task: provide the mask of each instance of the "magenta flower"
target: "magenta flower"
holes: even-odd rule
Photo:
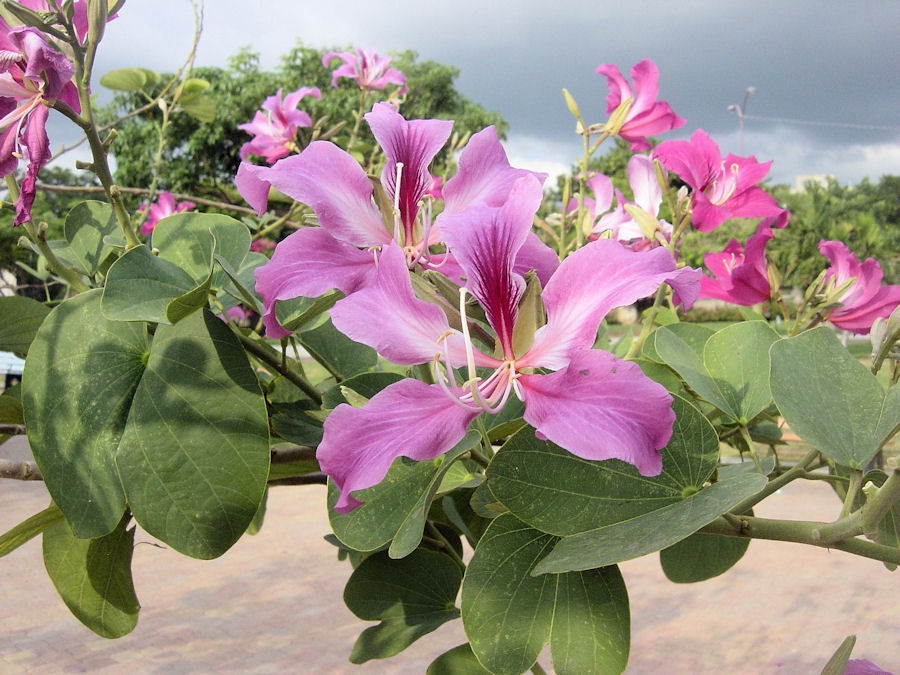
[[[332,72],[332,85],[337,88],[339,78],[346,77],[354,80],[361,89],[385,89],[390,83],[401,87],[399,94],[403,96],[408,90],[406,83],[406,78],[399,70],[388,67],[392,57],[379,57],[374,49],[364,49],[355,48],[354,51],[342,52],[329,52],[323,56],[322,63],[327,69],[335,58],[342,59],[342,64]]]
[[[893,674],[881,668],[867,659],[850,659],[844,671],[843,675],[893,675]]]
[[[730,218],[747,218],[777,216],[774,227],[779,228],[787,224],[787,212],[780,208],[774,198],[757,185],[768,172],[771,162],[760,163],[752,156],[744,158],[730,154],[722,159],[718,145],[702,130],[696,130],[689,141],[665,141],[654,149],[653,154],[665,168],[673,172],[692,188],[693,225],[700,231],[711,231]]]
[[[713,298],[739,305],[750,306],[769,300],[771,292],[765,253],[766,244],[774,235],[771,226],[774,220],[770,218],[760,223],[755,234],[748,239],[745,250],[736,239],[732,239],[721,253],[705,253],[704,258],[705,265],[714,274],[715,279],[703,275],[700,281],[700,298]]]
[[[257,290],[265,303],[263,320],[269,337],[281,337],[287,334],[274,317],[275,302],[300,296],[315,297],[335,288],[349,295],[375,280],[377,252],[393,241],[401,245],[409,267],[437,269],[454,279],[460,271],[450,256],[431,254],[429,247],[440,240],[440,224],[445,217],[476,204],[497,206],[504,201],[516,179],[531,172],[510,167],[493,126],[473,135],[460,157],[458,173],[442,188],[444,207],[440,215],[432,219],[430,202],[422,209],[422,199],[434,182],[427,167],[449,136],[453,122],[441,120],[404,120],[389,104],[377,103],[365,117],[387,158],[380,181],[388,202],[396,207],[389,213],[381,213],[373,200],[374,186],[354,158],[330,142],[313,142],[300,154],[280,160],[270,168],[242,163],[235,180],[241,194],[260,214],[265,211],[270,186],[311,207],[318,217],[319,227],[300,229],[279,243],[269,263],[256,269]],[[557,256],[532,233],[518,258],[522,273],[533,267],[546,280],[557,265]]]
[[[659,72],[655,64],[649,59],[644,59],[631,68],[631,75],[634,86],[633,90],[622,75],[615,64],[600,64],[595,72],[606,77],[609,90],[607,98],[607,115],[613,114],[625,101],[631,100],[621,123],[607,129],[611,135],[617,135],[630,143],[631,151],[645,151],[651,147],[645,137],[679,128],[687,122],[674,113],[667,102],[657,101]]]
[[[888,317],[900,302],[900,285],[881,285],[883,275],[880,264],[870,257],[861,264],[857,258],[841,241],[819,241],[819,250],[831,263],[831,267],[827,270],[825,280],[828,288],[835,288],[852,279],[852,283],[839,297],[840,306],[829,310],[825,319],[840,328],[859,334],[868,333],[876,317]]]
[[[45,129],[50,107],[57,99],[80,111],[76,89],[70,81],[75,69],[67,58],[49,46],[44,37],[37,29],[25,27],[10,29],[0,18],[0,117],[0,175],[5,176],[15,171],[21,158],[28,160],[28,168],[21,184],[14,222],[15,226],[31,220],[30,212],[35,196],[35,187],[38,171],[50,160],[49,140]]]
[[[299,150],[296,144],[296,136],[298,128],[312,126],[310,116],[304,111],[296,109],[300,101],[307,95],[321,99],[320,90],[316,87],[303,87],[282,98],[282,91],[280,87],[276,94],[267,98],[262,106],[263,111],[256,111],[252,122],[237,126],[255,138],[241,146],[240,156],[243,161],[251,153],[263,157],[270,165],[277,160]]]
[[[637,366],[592,348],[598,327],[608,310],[652,293],[663,281],[672,284],[689,304],[696,297],[698,270],[678,269],[666,249],[635,253],[610,240],[594,241],[569,256],[548,280],[542,294],[548,322],[528,339],[517,332],[518,306],[525,289],[525,279],[515,271],[518,252],[525,243],[542,196],[541,183],[531,175],[519,179],[502,206],[475,206],[446,218],[443,224],[445,241],[466,275],[466,286],[461,292],[461,308],[467,292],[480,302],[497,337],[497,351],[485,354],[474,346],[467,333],[451,329],[441,308],[414,297],[402,250],[392,243],[382,253],[374,283],[338,302],[330,312],[335,326],[351,338],[371,346],[387,359],[402,366],[432,362],[436,385],[407,379],[385,388],[360,408],[340,404],[328,417],[317,457],[322,468],[342,491],[335,510],[347,512],[360,503],[350,492],[380,483],[393,460],[401,455],[420,460],[437,458],[462,438],[470,422],[482,412],[497,413],[513,393],[525,402],[524,419],[535,428],[537,437],[550,440],[580,457],[591,459],[619,458],[636,466],[643,475],[657,475],[661,469],[660,449],[668,442],[674,417],[666,389],[645,377]],[[468,367],[468,381],[457,384],[452,368]],[[477,377],[475,367],[491,368],[494,372],[484,379]],[[534,371],[545,368],[556,371],[545,375]]]
[[[150,205],[145,219],[141,227],[141,234],[146,235],[152,232],[158,222],[164,218],[175,214],[191,210],[196,206],[193,202],[187,201],[180,202],[176,205],[173,195],[169,191],[164,191],[159,193],[156,203]],[[141,212],[149,207],[145,201],[141,206]]]

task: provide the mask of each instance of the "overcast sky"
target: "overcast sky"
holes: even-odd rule
[[[248,45],[261,54],[263,67],[273,67],[298,39],[313,47],[355,46],[376,48],[380,52],[414,48],[422,58],[453,65],[461,70],[456,86],[465,96],[503,115],[510,125],[507,149],[514,164],[556,172],[572,164],[581,148],[559,90],[565,86],[575,96],[588,122],[605,120],[606,79],[594,73],[599,63],[617,63],[624,74],[642,57],[654,59],[660,70],[660,94],[688,124],[665,138],[687,138],[695,128],[704,128],[726,152],[740,153],[737,115],[726,108],[741,102],[748,85],[757,88],[746,109],[744,153],[763,161],[775,159],[770,176],[777,182],[792,182],[797,174],[834,174],[842,184],[900,171],[900,3],[896,0],[816,1],[627,0],[529,0],[377,1],[206,0],[204,28],[197,64],[222,66],[240,46]],[[118,19],[109,24],[96,73],[126,65],[173,71],[189,49],[194,15],[188,0],[128,0]]]

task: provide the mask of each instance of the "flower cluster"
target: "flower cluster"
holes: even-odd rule
[[[159,221],[174,214],[191,210],[196,206],[193,202],[187,201],[183,201],[176,203],[173,195],[167,191],[163,191],[159,193],[156,203],[150,204],[144,202],[139,210],[146,213],[146,217],[141,227],[141,233],[147,235],[151,233]]]

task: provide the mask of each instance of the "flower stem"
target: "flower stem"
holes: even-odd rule
[[[291,367],[289,363],[282,363],[281,354],[270,347],[245,335],[240,331],[233,329],[234,333],[246,350],[261,361],[271,367],[295,385],[317,404],[321,406],[322,400],[321,393],[304,377]]]

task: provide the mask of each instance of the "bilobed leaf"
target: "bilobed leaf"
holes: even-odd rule
[[[182,269],[198,284],[202,283],[209,274],[214,255],[218,254],[235,269],[239,269],[249,250],[251,239],[249,231],[243,223],[225,215],[187,212],[172,215],[160,220],[154,228],[152,240],[153,246],[159,250],[160,257],[173,263]],[[213,289],[220,289],[231,283],[228,276],[222,269],[215,269],[211,284]]]
[[[344,600],[348,608],[360,619],[381,621],[378,625],[366,629],[357,639],[350,656],[351,663],[360,664],[372,659],[390,657],[402,651],[416,640],[447,622],[460,617],[455,601],[462,578],[462,571],[450,557],[433,551],[417,549],[401,560],[394,560],[382,552],[369,556],[354,570],[344,590]]]
[[[103,537],[92,539],[78,539],[64,520],[45,530],[43,537],[43,557],[46,570],[57,591],[69,609],[83,624],[102,637],[117,638],[128,634],[136,626],[140,607],[135,593],[131,574],[134,528],[127,530],[127,519],[123,518],[115,529]]]
[[[693,390],[707,401],[723,411],[729,412],[729,401],[717,382],[708,373],[703,363],[702,354],[698,354],[694,345],[690,344],[674,332],[670,326],[659,328],[654,334],[655,338],[654,342],[657,353],[664,363],[676,371]]]
[[[111,206],[107,203],[98,201],[86,201],[78,204],[69,212],[66,218],[64,230],[65,237],[69,244],[67,251],[69,257],[81,271],[89,276],[96,274],[102,262],[113,249],[104,242],[104,238],[117,232],[118,224]]]
[[[127,252],[112,265],[108,273],[101,306],[104,316],[113,321],[146,321],[158,323],[173,323],[169,311],[170,304],[178,298],[196,298],[197,294],[202,295],[204,304],[209,285],[209,269],[206,282],[198,286],[188,274],[174,263],[152,254],[147,246],[138,246]],[[173,312],[172,318],[178,318],[181,312]]]
[[[125,500],[114,462],[114,454],[125,428],[134,393],[140,381],[149,347],[145,324],[110,321],[100,312],[102,291],[98,289],[80,294],[61,303],[46,318],[32,343],[24,371],[22,398],[29,444],[51,497],[67,518],[77,537],[88,538],[102,536],[115,528],[124,513]]]
[[[836,462],[850,468],[863,469],[900,423],[900,389],[894,387],[886,396],[876,378],[843,347],[830,329],[824,326],[774,344],[771,349],[771,387],[775,402],[789,426],[797,435]]]
[[[698,491],[715,469],[719,449],[717,436],[712,426],[696,408],[685,400],[675,396],[672,404],[676,417],[671,439],[662,451],[663,471],[658,477],[643,476],[631,465],[619,460],[591,461],[576,456],[550,442],[537,439],[530,428],[524,429],[510,438],[495,455],[487,471],[487,483],[492,494],[518,518],[536,529],[561,536],[574,534],[649,513],[680,501],[685,494]]]
[[[62,521],[64,517],[60,510],[51,502],[49,507],[25,520],[0,536],[0,557],[5,556],[56,523]]]
[[[336,329],[330,319],[316,328],[298,333],[297,338],[300,343],[315,360],[322,365],[330,372],[341,379],[346,379],[367,371],[377,363],[377,354],[371,347],[355,342]]]
[[[617,567],[555,575],[533,576],[534,567],[560,539],[531,528],[507,513],[494,519],[480,540],[467,569],[463,583],[461,605],[464,628],[473,652],[486,669],[499,675],[516,675],[530,669],[549,639],[554,670],[558,673],[621,673],[627,662],[629,647],[629,616],[627,592]]]
[[[668,332],[676,336],[688,346],[696,355],[702,359],[703,349],[707,340],[716,332],[711,329],[699,324],[680,322],[664,326]],[[653,332],[642,347],[642,357],[661,363],[666,363],[657,350],[656,341],[660,330]]]
[[[108,72],[100,78],[100,84],[105,87],[117,91],[139,91],[145,88],[148,83],[148,77],[142,68],[124,68]]]
[[[19,296],[1,296],[0,301],[0,316],[4,317],[0,324],[0,350],[23,354],[27,353],[36,333],[50,311],[48,307],[30,298]]]
[[[374,551],[391,541],[390,556],[396,558],[404,557],[417,547],[421,539],[427,513],[442,478],[455,459],[479,442],[478,432],[469,432],[461,441],[445,454],[431,461],[416,461],[403,457],[395,459],[385,478],[376,486],[355,492],[354,496],[363,501],[362,505],[345,514],[336,513],[333,508],[339,496],[337,488],[329,480],[328,495],[328,510],[331,527],[341,542],[350,548],[361,551]]]
[[[244,533],[256,512],[266,487],[270,454],[265,403],[256,377],[238,340],[222,321],[207,310],[193,314],[174,326],[160,326],[156,331],[150,356],[131,408],[127,425],[116,453],[116,465],[135,519],[146,531],[188,556],[207,559],[221,555]]]

